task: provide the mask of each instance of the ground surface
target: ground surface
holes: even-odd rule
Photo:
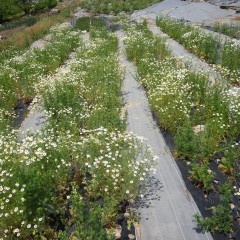
[[[153,148],[154,152],[160,159],[157,168],[157,174],[151,178],[153,185],[145,194],[143,202],[141,202],[140,211],[141,215],[140,228],[137,240],[177,240],[184,239],[188,240],[213,239],[210,234],[199,233],[196,224],[193,220],[193,215],[199,211],[199,210],[191,195],[188,191],[183,180],[180,172],[164,139],[162,134],[153,118],[145,92],[136,80],[136,67],[126,59],[124,52],[124,45],[121,39],[124,37],[123,32],[118,32],[118,36],[120,41],[120,47],[119,51],[121,64],[126,70],[123,89],[123,94],[125,102],[125,108],[128,114],[128,130],[146,138],[146,142]],[[195,23],[203,23],[208,24],[220,19],[232,18],[238,15],[232,10],[224,10],[219,8],[219,6],[208,3],[193,3],[185,1],[175,0],[167,0],[146,9],[135,12],[131,16],[133,20],[140,21],[145,18],[150,19],[152,25],[150,24],[151,30],[156,34],[162,34],[154,25],[154,20],[158,14],[163,13],[176,18],[182,18]],[[202,68],[200,69],[208,68],[208,65],[187,52],[183,47],[172,40],[168,39],[168,43],[172,50],[174,55],[178,57],[184,57],[188,61],[192,61],[194,69]],[[30,128],[39,129],[39,120],[41,123],[44,115],[40,112],[31,112],[22,125],[22,131]]]
[[[145,16],[154,19],[160,14],[165,14],[171,17],[182,19],[195,23],[208,25],[213,23],[217,20],[222,21],[229,21],[234,19],[235,17],[240,16],[240,14],[237,14],[235,10],[227,9],[220,9],[219,5],[215,5],[211,3],[205,2],[193,2],[177,0],[166,0],[141,11],[137,11],[132,14],[132,19],[136,20],[140,20]]]
[[[140,209],[141,216],[140,227],[140,232],[138,239],[146,240],[187,239],[212,239],[210,235],[196,232],[197,225],[193,220],[193,215],[199,211],[195,203],[187,189],[182,179],[181,175],[175,162],[156,123],[153,119],[145,92],[135,78],[136,74],[136,67],[125,58],[124,51],[124,46],[121,40],[123,36],[121,32],[119,33],[120,47],[120,63],[125,67],[126,71],[124,82],[123,93],[128,115],[128,130],[142,137],[146,138],[146,143],[153,148],[154,152],[160,159],[156,167],[157,171],[156,176],[152,176],[152,187],[145,193],[144,200],[141,204]]]
[[[189,195],[189,202],[186,201],[186,188],[182,179],[181,172],[179,175],[179,169],[175,167],[175,163],[164,141],[161,133],[153,123],[150,113],[146,114],[148,108],[146,104],[146,100],[143,100],[144,97],[138,97],[138,101],[143,103],[131,107],[128,112],[129,116],[129,128],[138,134],[147,138],[150,144],[154,149],[160,158],[157,175],[157,181],[159,181],[161,188],[158,183],[150,193],[156,197],[148,202],[152,203],[144,206],[140,210],[142,218],[140,224],[141,239],[165,239],[212,239],[211,235],[202,235],[197,232],[196,227],[192,221],[191,217],[198,209],[190,193]],[[190,62],[194,70],[207,70],[211,72],[212,79],[217,76],[217,73],[211,70],[208,64],[200,60],[195,56],[187,51],[179,44],[162,33],[154,24],[156,16],[162,14],[179,19],[184,19],[195,24],[200,24],[211,25],[216,21],[229,22],[237,16],[236,11],[232,10],[220,9],[219,5],[220,1],[214,1],[216,5],[204,2],[196,3],[184,1],[171,0],[167,0],[148,8],[131,14],[132,20],[139,22],[146,18],[150,23],[149,27],[155,34],[164,36],[174,56],[182,58],[186,62]],[[141,91],[136,83],[131,86],[130,81],[127,84],[129,89],[128,98],[135,102],[136,95],[145,95]],[[222,235],[219,239],[225,239]],[[145,126],[141,126],[141,121]],[[165,201],[169,204],[167,207]],[[140,109],[142,106],[142,114]]]

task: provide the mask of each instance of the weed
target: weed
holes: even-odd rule
[[[210,231],[213,233],[220,232],[229,233],[232,231],[233,223],[233,218],[231,212],[230,202],[232,193],[232,186],[229,184],[225,184],[221,186],[220,185],[219,189],[222,194],[221,197],[221,204],[216,206],[213,210],[213,215],[210,217],[203,218],[198,214],[195,215],[195,218],[200,227],[205,231]]]
[[[209,168],[208,164],[207,163],[201,164],[194,162],[191,166],[191,170],[189,171],[190,177],[189,177],[194,183],[197,187],[202,187],[205,192],[209,192],[213,187],[213,182],[215,175]]]
[[[197,147],[197,143],[196,136],[194,133],[193,129],[189,123],[187,123],[183,125],[185,126],[179,127],[179,128],[176,134],[176,138],[175,136],[176,142],[176,150],[179,156],[183,155],[185,159],[186,158],[190,158],[189,159],[193,158],[194,155],[196,155]]]

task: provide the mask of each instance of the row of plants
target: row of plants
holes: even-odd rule
[[[149,171],[155,171],[153,167],[154,158],[150,150],[144,146],[141,139],[125,131],[125,122],[119,118],[122,105],[121,93],[122,73],[117,58],[117,38],[103,30],[91,30],[91,41],[78,47],[76,58],[56,73],[41,79],[41,83],[35,85],[39,102],[43,107],[48,120],[47,124],[41,131],[28,135],[21,143],[17,141],[17,130],[6,135],[1,134],[1,149],[0,174],[1,178],[0,195],[0,238],[9,239],[114,239],[116,218],[119,212],[126,211],[127,202],[136,197],[142,184]],[[129,217],[129,222],[133,221]]]
[[[34,89],[34,84],[41,81],[41,78],[54,71],[66,60],[70,52],[79,45],[80,39],[79,33],[71,30],[71,27],[67,24],[62,24],[51,29],[51,38],[43,50],[36,48],[32,50],[26,50],[19,55],[19,51],[11,52],[10,50],[10,58],[6,57],[4,61],[1,62],[0,67],[0,93],[1,91],[0,100],[0,113],[1,117],[0,124],[0,129],[3,131],[6,127],[6,123],[12,120],[13,116],[12,113],[17,104],[17,100],[21,99],[23,103],[27,103],[31,102],[36,93],[36,89]]]
[[[119,1],[115,0],[84,0],[81,2],[81,6],[86,9],[91,11],[94,13],[105,13],[107,14],[112,13],[116,14],[124,11],[125,12],[132,12],[135,10],[143,9],[156,3],[161,2],[161,0],[123,0]]]
[[[239,85],[240,71],[240,57],[239,59],[240,51],[240,46],[238,42],[227,41],[225,44],[221,44],[219,40],[212,34],[204,34],[200,27],[194,26],[189,24],[182,20],[179,20],[162,16],[159,16],[156,21],[157,25],[165,32],[171,37],[175,39],[185,47],[193,53],[212,64],[216,64],[217,69],[222,73],[225,78],[229,80],[230,83],[234,84]]]
[[[125,44],[128,58],[136,63],[138,71],[139,80],[143,86],[147,89],[147,93],[152,110],[159,120],[160,127],[166,130],[173,136],[175,143],[174,155],[176,159],[183,161],[188,169],[188,177],[195,187],[202,189],[202,196],[203,202],[211,202],[208,209],[201,209],[204,216],[196,215],[196,219],[202,229],[211,231],[213,233],[223,233],[227,234],[236,233],[239,226],[236,220],[240,205],[239,202],[239,172],[240,150],[239,143],[240,137],[239,133],[240,123],[240,97],[236,96],[230,95],[228,89],[224,89],[220,86],[211,84],[206,74],[193,72],[181,63],[180,60],[171,57],[164,40],[158,37],[154,36],[145,24],[129,27],[126,32]],[[216,201],[209,200],[212,195],[216,198]]]
[[[238,24],[232,24],[234,23],[230,24],[217,22],[215,23],[214,24],[212,28],[213,31],[221,33],[231,37],[234,38],[240,39],[240,25]]]

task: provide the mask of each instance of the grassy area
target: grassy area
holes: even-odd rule
[[[161,28],[162,31],[167,33],[171,37],[178,41],[180,43],[187,49],[201,58],[212,64],[217,64],[218,69],[229,82],[235,85],[239,85],[240,71],[240,57],[239,59],[240,51],[240,46],[238,43],[226,42],[223,46],[220,42],[214,35],[210,34],[204,34],[199,27],[193,26],[181,20],[178,20],[161,16],[156,20],[157,25]]]
[[[112,13],[116,14],[121,12],[123,11],[128,12],[132,12],[135,10],[143,9],[156,3],[161,2],[161,0],[119,0],[121,1],[115,0],[84,0],[81,2],[81,6],[86,9],[91,11],[94,13],[105,13],[107,14]]]
[[[40,84],[34,84],[37,90],[39,102],[43,105],[49,122],[42,131],[28,136],[20,144],[17,140],[17,132],[11,132],[5,135],[1,132],[0,141],[5,143],[0,146],[0,154],[2,161],[0,161],[0,171],[2,184],[0,188],[0,238],[9,239],[97,239],[101,240],[114,239],[114,227],[120,205],[136,197],[145,178],[149,172],[154,171],[153,165],[154,159],[150,150],[144,146],[141,139],[131,134],[125,132],[125,123],[120,118],[122,104],[121,93],[122,77],[117,58],[118,43],[116,37],[103,30],[91,30],[91,42],[87,44],[81,44],[77,51],[77,57],[66,67],[54,74],[42,78]],[[128,222],[131,226],[132,217]]]
[[[9,47],[13,47],[15,49],[20,50],[25,48],[29,46],[31,43],[45,35],[49,30],[51,27],[59,23],[61,23],[65,21],[69,18],[70,13],[79,5],[79,0],[75,0],[68,6],[62,9],[60,13],[56,15],[49,16],[48,14],[43,14],[41,19],[38,21],[33,25],[29,27],[24,28],[24,29],[13,34],[5,40],[0,42],[0,52],[4,51],[9,49]]]
[[[0,50],[2,51],[7,49],[10,47],[14,47],[17,49],[23,49],[29,46],[30,44],[46,34],[49,30],[50,28],[63,20],[64,19],[59,16],[56,16],[52,17],[46,17],[39,21],[35,24],[33,26],[24,28],[23,30],[14,34],[5,40],[0,43]]]
[[[207,218],[203,218],[197,215],[196,218],[201,227],[205,230],[210,230],[212,233],[219,232],[229,233],[233,231],[233,213],[230,207],[230,203],[234,196],[238,194],[238,183],[239,179],[238,166],[240,154],[239,142],[240,138],[239,131],[240,123],[239,119],[240,109],[240,100],[239,96],[232,96],[228,94],[228,90],[220,87],[211,85],[209,79],[203,73],[196,73],[183,66],[179,60],[171,57],[163,39],[157,38],[147,29],[146,25],[135,26],[128,29],[125,41],[127,54],[128,58],[137,64],[139,79],[143,86],[147,89],[147,93],[152,110],[156,113],[162,128],[166,129],[171,133],[175,140],[176,146],[174,154],[176,158],[185,161],[190,165],[189,178],[196,187],[201,188],[206,195],[214,192],[218,192],[220,196],[219,205],[215,206],[211,217]],[[217,172],[225,181],[218,184],[213,183]],[[218,170],[211,169],[212,163],[216,163]]]

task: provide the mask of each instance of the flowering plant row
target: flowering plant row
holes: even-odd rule
[[[189,173],[189,178],[195,186],[201,188],[206,195],[216,192],[220,193],[219,204],[216,208],[213,217],[205,219],[199,216],[195,217],[203,229],[218,232],[230,233],[234,230],[233,219],[233,212],[230,206],[230,201],[238,202],[239,188],[238,181],[239,177],[238,166],[240,157],[239,138],[239,133],[240,123],[239,119],[240,111],[240,99],[238,95],[229,94],[229,90],[215,85],[211,85],[207,77],[204,73],[196,73],[181,64],[181,60],[171,57],[163,39],[156,37],[147,29],[146,24],[135,26],[128,29],[125,41],[127,54],[130,59],[136,62],[140,81],[147,90],[147,94],[153,111],[157,116],[161,127],[168,130],[174,137],[176,145],[174,154],[176,158],[184,160],[190,168]],[[217,184],[215,179],[216,175],[221,176],[224,182]],[[210,167],[213,163],[218,167],[214,171]],[[236,205],[233,209],[237,209]]]
[[[154,165],[156,159],[141,138],[125,132],[125,124],[120,118],[120,111],[122,103],[120,92],[122,75],[117,58],[117,38],[103,30],[101,31],[91,30],[91,42],[80,45],[77,51],[76,58],[57,72],[41,79],[41,83],[35,85],[38,101],[43,107],[47,117],[47,125],[39,132],[29,134],[20,144],[17,140],[17,132],[12,132],[7,135],[1,135],[1,150],[0,173],[1,177],[0,200],[0,239],[8,239],[112,239],[112,233],[111,229],[115,224],[115,219],[119,211],[119,205],[134,198],[139,194],[140,188],[149,172],[155,172]]]

